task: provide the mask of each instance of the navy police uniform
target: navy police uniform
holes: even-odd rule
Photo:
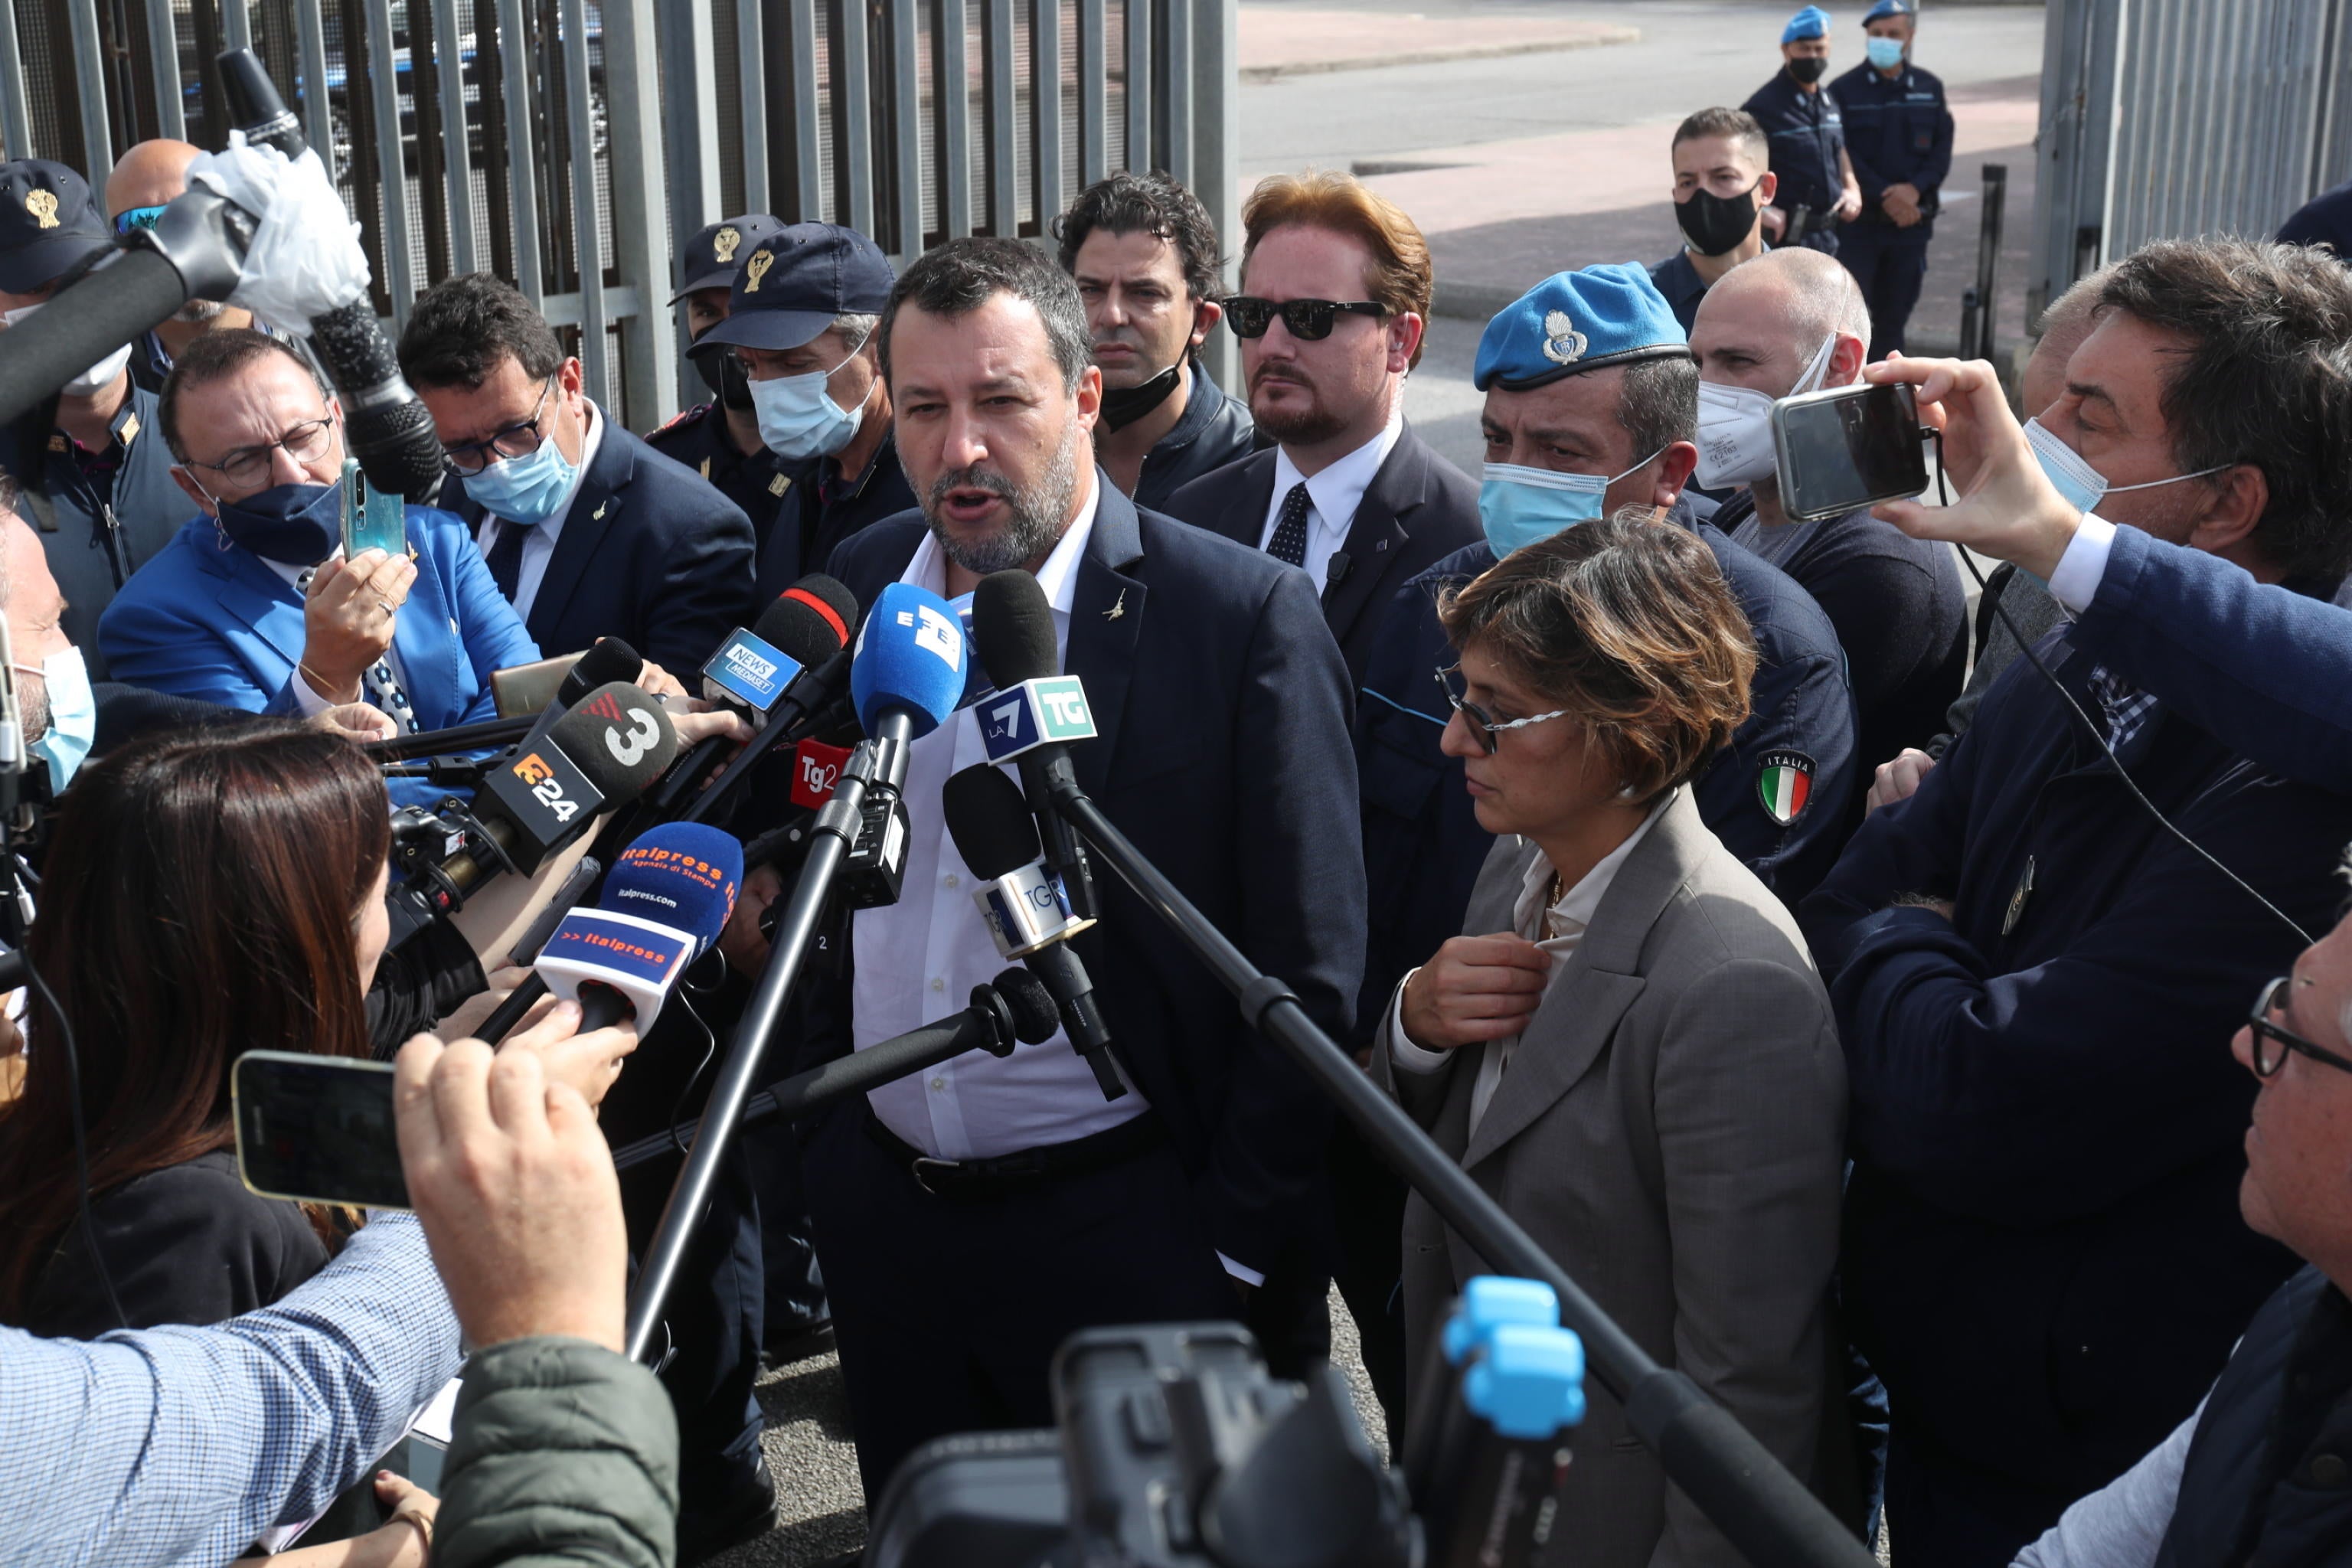
[[[1769,167],[1779,179],[1772,205],[1781,210],[1789,222],[1780,240],[1837,255],[1842,238],[1833,213],[1844,188],[1840,158],[1846,149],[1844,120],[1837,98],[1819,83],[1809,90],[1783,67],[1741,106],[1759,121],[1768,137]],[[1794,18],[1784,32],[1782,44],[1821,36],[1827,17],[1811,5]]]
[[[1838,77],[1829,87],[1845,120],[1848,153],[1864,202],[1861,216],[1841,231],[1838,256],[1863,289],[1874,321],[1870,357],[1875,361],[1906,348],[1906,326],[1921,291],[1940,187],[1950,172],[1955,128],[1940,79],[1906,60],[1891,78],[1865,62]],[[1883,190],[1894,184],[1909,184],[1919,191],[1921,220],[1909,227],[1899,227],[1880,205]],[[1881,4],[1871,16],[1907,14],[1907,5]]]
[[[0,426],[0,468],[23,485],[22,512],[41,540],[47,563],[68,604],[62,629],[83,653],[93,680],[105,679],[96,635],[99,617],[124,581],[174,538],[192,507],[169,476],[173,460],[163,441],[154,395],[129,384],[101,449],[90,450],[52,423],[53,403],[47,400],[10,426]],[[74,271],[111,245],[110,231],[80,174],[64,165],[38,159],[0,164],[0,289],[26,294]]]

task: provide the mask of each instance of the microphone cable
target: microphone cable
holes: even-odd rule
[[[2118,758],[2103,730],[2041,659],[2031,640],[2025,637],[1997,595],[1991,606],[2031,666],[2060,698],[2114,768],[2135,801],[2162,830],[2209,865],[2292,931],[2307,947],[2315,944],[2315,939],[2279,907],[2180,829],[2147,795]],[[1937,458],[1937,489],[1940,507],[1950,506],[1940,430],[1927,426],[1926,432],[1935,443]],[[1989,584],[1964,545],[1958,549],[1960,560],[1983,594],[1990,592]]]

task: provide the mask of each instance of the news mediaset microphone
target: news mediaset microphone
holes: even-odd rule
[[[641,1033],[650,1028],[681,973],[709,948],[726,923],[740,888],[743,871],[741,845],[730,836],[703,824],[663,824],[641,836],[618,856],[596,907],[574,909],[560,921],[533,963],[534,973],[557,997],[581,1003],[583,1032],[635,1016]]]
[[[1045,868],[1033,816],[1020,789],[995,765],[982,762],[961,770],[948,780],[941,795],[946,825],[959,853],[981,883],[972,895],[1002,957],[1022,959],[1051,992],[1073,1046],[1093,1072],[1107,1100],[1121,1098],[1128,1090],[1108,1049],[1112,1040],[1083,964],[1067,940],[1096,923],[1093,919],[1075,916],[1061,885]]]
[[[908,746],[947,720],[961,694],[967,675],[965,637],[957,613],[940,596],[910,584],[895,584],[885,589],[859,629],[850,686],[866,734],[852,753],[829,800],[815,815],[807,855],[775,926],[770,956],[739,1021],[734,1041],[713,1082],[701,1131],[685,1159],[630,1296],[625,1350],[632,1359],[646,1363],[654,1353],[664,1304],[682,1265],[696,1225],[707,1208],[719,1163],[743,1114],[765,1054],[835,889],[835,880],[865,826],[868,791],[894,802],[903,785]]]
[[[991,761],[1017,759],[1024,790],[1043,834],[1046,863],[1066,889],[1075,910],[1090,918],[1099,913],[1083,845],[1051,804],[1055,784],[1066,780],[1075,788],[1075,775],[1066,745],[1068,740],[1092,738],[1095,733],[1077,679],[1062,676],[1052,606],[1033,573],[1013,568],[983,577],[973,594],[971,636],[982,668],[1004,698],[982,700],[982,737],[988,740],[993,714],[1000,724],[1025,710],[1036,716],[1036,726],[1025,734],[1010,733],[990,743]],[[1055,683],[1049,699],[1046,683]]]
[[[754,737],[683,813],[684,820],[709,820],[768,752],[839,696],[848,678],[847,643],[859,614],[856,596],[833,577],[815,573],[799,580],[770,604],[751,630],[735,629],[703,667],[705,696],[740,710],[754,726]],[[725,741],[717,738],[696,749],[655,797],[656,809],[669,814],[703,776]]]

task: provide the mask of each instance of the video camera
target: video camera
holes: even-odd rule
[[[1560,1436],[1584,1415],[1582,1344],[1558,1322],[1558,1299],[1540,1282],[1483,1276],[1472,1281],[1430,1354],[1430,1394],[1419,1401],[1402,1472],[1387,1468],[1366,1436],[1342,1377],[1327,1363],[1301,1384],[1270,1378],[1253,1337],[1237,1324],[1141,1325],[1080,1331],[1061,1347],[1051,1375],[1059,1430],[951,1436],[925,1445],[901,1464],[877,1507],[864,1560],[869,1568],[1030,1568],[1104,1562],[1158,1568],[1526,1568],[1557,1533],[1570,1458]]]

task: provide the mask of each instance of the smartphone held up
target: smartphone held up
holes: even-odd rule
[[[1921,495],[1929,483],[1923,447],[1925,437],[1910,385],[1862,384],[1792,396],[1775,403],[1771,417],[1781,505],[1791,521],[1810,521],[1839,515],[1890,500],[1906,500]]]

